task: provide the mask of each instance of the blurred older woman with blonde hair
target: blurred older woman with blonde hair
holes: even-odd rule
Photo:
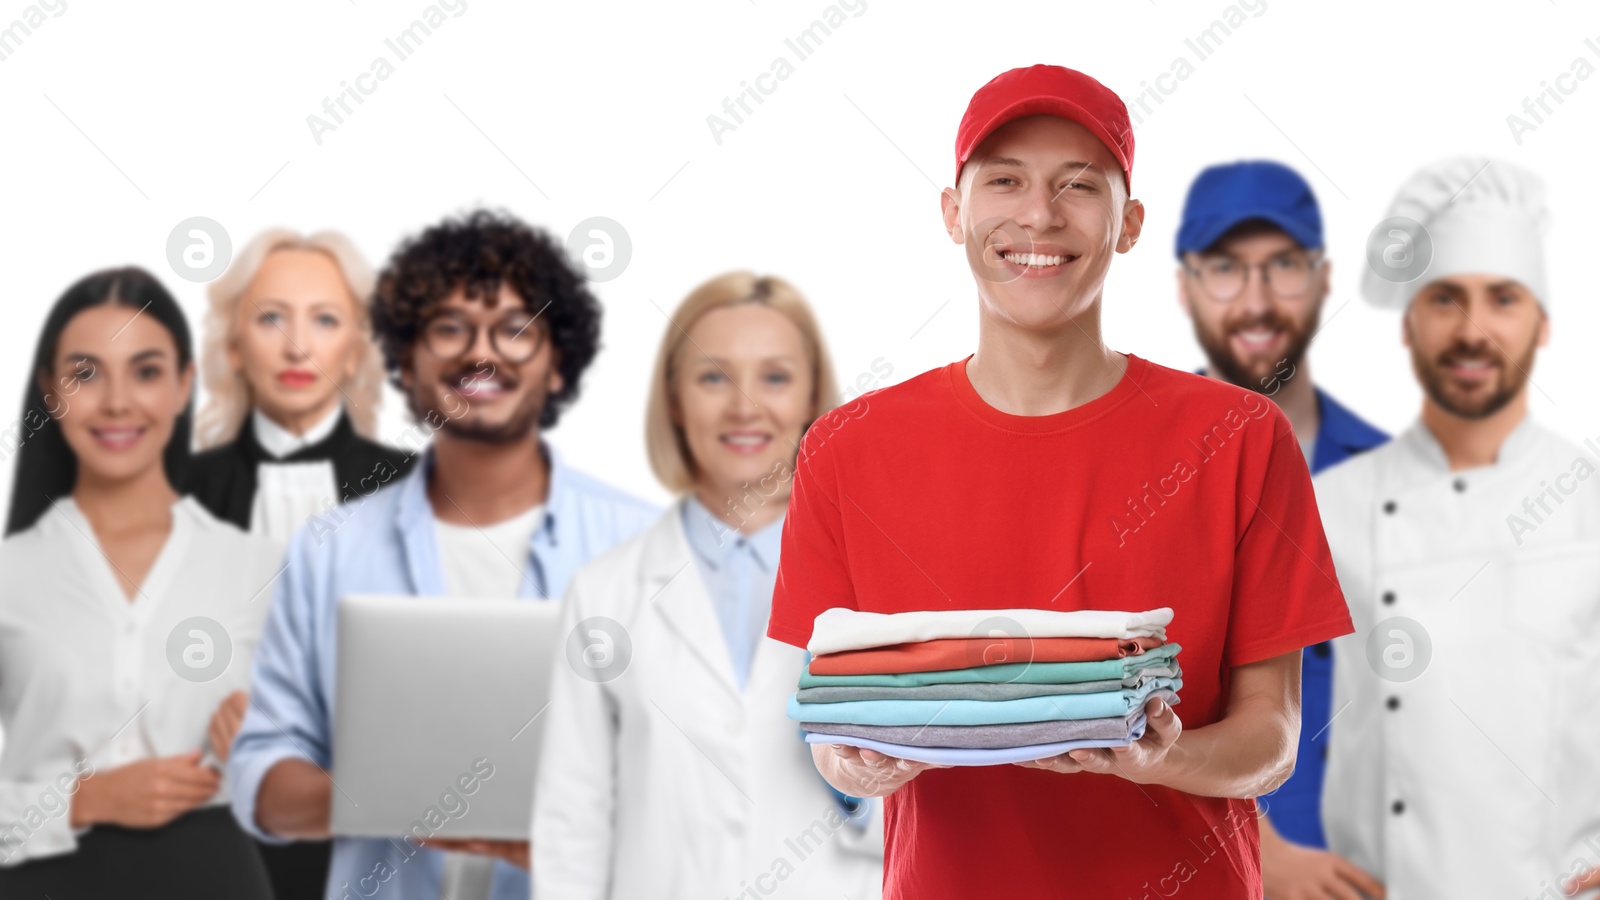
[[[405,453],[373,442],[384,376],[380,354],[371,337],[368,303],[376,276],[350,240],[335,231],[305,237],[285,229],[274,229],[257,236],[210,287],[201,364],[206,399],[196,419],[198,453],[191,467],[187,488],[219,518],[284,541],[307,520],[404,473],[411,462]]]
[[[412,460],[405,453],[373,442],[384,375],[380,354],[372,340],[368,304],[376,277],[349,238],[325,231],[306,237],[286,229],[273,229],[254,238],[211,286],[200,363],[206,398],[195,422],[199,452],[189,464],[182,488],[218,518],[284,544],[298,527],[358,495],[366,496],[409,469]],[[278,898],[322,896],[330,853],[326,841],[278,846],[258,844]],[[225,701],[223,729],[214,742],[223,761],[246,711],[247,695],[237,691]]]
[[[817,321],[797,290],[782,279],[735,271],[701,284],[679,305],[665,331],[652,377],[646,424],[648,452],[656,476],[681,497],[650,530],[593,561],[574,576],[565,595],[563,634],[580,634],[590,649],[579,664],[560,659],[554,672],[535,802],[532,846],[534,894],[542,900],[569,898],[832,897],[881,897],[882,825],[879,805],[839,795],[821,779],[784,703],[805,664],[805,652],[765,637],[785,511],[801,436],[815,423],[832,427],[838,390]]]

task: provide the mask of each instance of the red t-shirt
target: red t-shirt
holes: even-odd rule
[[[1015,416],[988,406],[970,385],[963,360],[858,398],[812,424],[797,455],[768,635],[801,647],[809,641],[815,616],[830,606],[885,613],[916,610],[1010,608],[1141,610],[1169,606],[1176,612],[1167,639],[1180,643],[1184,683],[1175,711],[1189,730],[1217,722],[1225,710],[1230,670],[1353,632],[1318,516],[1307,467],[1287,419],[1272,402],[1250,391],[1129,356],[1126,374],[1108,394],[1070,410],[1046,416]],[[924,772],[887,798],[885,900],[970,900],[993,897],[1137,900],[1182,892],[1191,900],[1262,896],[1255,801],[1207,798],[1100,774],[1061,774],[1010,766],[941,768]]]

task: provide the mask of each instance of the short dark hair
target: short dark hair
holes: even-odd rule
[[[503,212],[477,210],[459,218],[448,218],[400,244],[379,275],[372,308],[373,331],[382,349],[392,385],[404,392],[400,374],[408,365],[425,321],[454,290],[462,287],[469,299],[483,299],[493,307],[502,284],[520,295],[529,312],[535,313],[548,331],[562,379],[562,389],[551,394],[538,422],[541,429],[553,427],[563,409],[578,396],[580,379],[598,352],[602,309],[583,277],[571,265],[562,246],[553,237]]]

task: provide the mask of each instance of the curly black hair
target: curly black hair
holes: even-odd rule
[[[484,298],[492,306],[502,284],[514,291],[545,326],[556,355],[563,386],[549,397],[538,424],[542,430],[554,426],[562,410],[578,396],[581,377],[598,352],[602,309],[583,276],[573,269],[561,244],[549,235],[503,212],[476,210],[460,218],[447,219],[400,244],[379,275],[373,301],[372,320],[374,335],[382,349],[391,383],[404,393],[399,373],[411,364],[411,356],[427,318],[456,288],[464,288],[469,299]]]

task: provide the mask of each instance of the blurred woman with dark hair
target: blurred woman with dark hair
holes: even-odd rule
[[[125,895],[131,887],[158,896],[268,898],[269,889],[256,848],[231,819],[220,771],[240,719],[225,699],[245,686],[267,604],[260,596],[275,575],[280,558],[274,542],[246,535],[175,491],[187,463],[194,370],[189,329],[175,300],[150,274],[128,267],[89,275],[68,289],[49,312],[32,361],[22,419],[27,433],[20,447],[0,567],[0,716],[7,738],[0,760],[0,896],[70,898]]]

